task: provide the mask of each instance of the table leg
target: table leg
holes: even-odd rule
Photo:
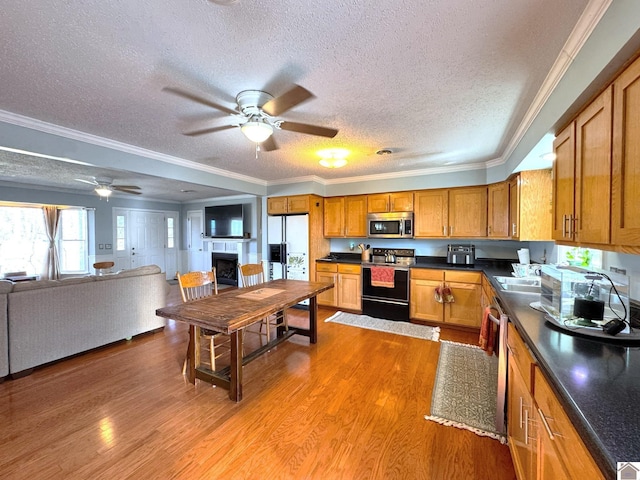
[[[196,326],[190,324],[189,329],[189,338],[187,356],[187,378],[190,383],[195,384],[196,364],[196,360],[197,354],[196,349],[199,345],[196,334],[200,334],[199,333]]]
[[[309,319],[310,343],[314,344],[317,343],[317,296],[312,296],[309,300]]]
[[[242,395],[243,347],[244,329],[241,329],[231,333],[231,347],[230,370],[230,381],[229,398],[236,402],[242,401]]]

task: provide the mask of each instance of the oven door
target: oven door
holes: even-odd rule
[[[371,279],[371,266],[363,266],[362,271],[362,283],[363,287],[362,296],[363,298],[387,300],[397,301],[401,302],[408,303],[409,299],[409,273],[408,269],[403,269],[391,267],[383,267],[386,268],[394,268],[394,287],[373,286]]]

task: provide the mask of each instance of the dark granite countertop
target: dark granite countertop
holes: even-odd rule
[[[474,266],[449,265],[444,257],[417,257],[416,268],[461,269],[482,271],[490,278],[504,310],[526,343],[555,392],[577,431],[596,462],[607,478],[616,479],[616,462],[627,462],[640,461],[640,345],[618,343],[571,334],[546,321],[544,314],[530,307],[531,303],[539,300],[539,294],[514,293],[502,291],[493,277],[497,275],[510,275],[512,260],[477,259]],[[360,253],[332,253],[331,258],[322,261],[350,263],[361,263]]]

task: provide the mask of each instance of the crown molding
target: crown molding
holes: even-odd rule
[[[0,110],[0,121],[73,140],[155,160],[187,168],[214,174],[228,178],[264,186],[268,185],[264,180],[205,165],[200,163],[168,155],[98,136],[56,125],[7,111]],[[46,157],[56,160],[68,161],[91,165],[79,159],[66,159],[49,155],[39,152],[21,152],[23,153]]]
[[[524,117],[503,153],[502,158],[506,160],[514,151],[548,99],[573,62],[578,53],[606,12],[613,0],[591,0],[583,12],[542,84],[532,103],[529,107]]]

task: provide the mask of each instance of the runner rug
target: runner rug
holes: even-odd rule
[[[391,333],[434,341],[438,341],[440,333],[440,328],[414,324],[408,322],[385,320],[363,315],[352,314],[340,311],[325,320],[325,322],[331,322],[363,328]]]
[[[504,444],[507,438],[497,432],[495,424],[496,414],[498,357],[488,355],[477,346],[447,341],[440,341],[441,346],[431,404],[431,414],[425,416],[426,419],[445,425],[469,430],[479,435],[494,438]]]

